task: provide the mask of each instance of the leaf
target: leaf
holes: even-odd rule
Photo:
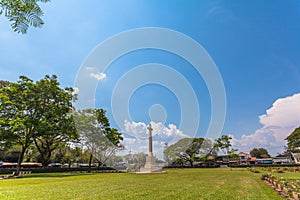
[[[45,3],[50,1],[48,0],[5,0],[7,1],[1,0],[0,3],[0,15],[5,12],[5,15],[11,23],[11,26],[14,31],[20,33],[25,34],[30,26],[37,27],[41,27],[44,23],[42,19],[43,13],[37,2],[40,2]]]

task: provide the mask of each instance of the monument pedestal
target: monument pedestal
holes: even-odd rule
[[[154,157],[152,153],[149,153],[146,158],[146,163],[144,167],[139,170],[141,171],[136,173],[143,174],[156,174],[167,173],[163,171],[162,172],[162,168],[157,166],[156,162],[156,158]]]
[[[154,157],[152,151],[153,153],[152,140],[152,130],[151,123],[150,123],[148,128],[147,128],[149,131],[149,152],[146,158],[146,162],[144,168],[142,168],[139,170],[141,171],[136,173],[143,174],[156,174],[167,173],[163,171],[162,172],[162,168],[157,166],[156,162],[156,158]]]

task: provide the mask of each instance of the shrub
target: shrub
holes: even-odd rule
[[[263,174],[261,177],[262,180],[265,180],[269,177],[268,176],[267,174]]]

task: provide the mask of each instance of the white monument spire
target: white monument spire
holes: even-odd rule
[[[149,154],[152,154],[153,153],[152,138],[152,132],[153,130],[151,126],[151,122],[147,128],[149,131]]]
[[[153,130],[151,124],[151,122],[147,128],[149,132],[149,152],[146,158],[146,162],[144,168],[142,168],[139,170],[141,171],[136,173],[145,173],[149,174],[156,173],[166,173],[162,171],[162,168],[157,166],[156,160],[155,156],[153,156],[152,136],[152,132]]]

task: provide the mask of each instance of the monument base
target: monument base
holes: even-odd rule
[[[162,172],[162,168],[157,166],[156,162],[156,158],[154,157],[152,153],[149,153],[146,158],[146,163],[144,167],[139,170],[141,171],[136,173],[141,174],[158,174],[167,173],[163,171]]]

